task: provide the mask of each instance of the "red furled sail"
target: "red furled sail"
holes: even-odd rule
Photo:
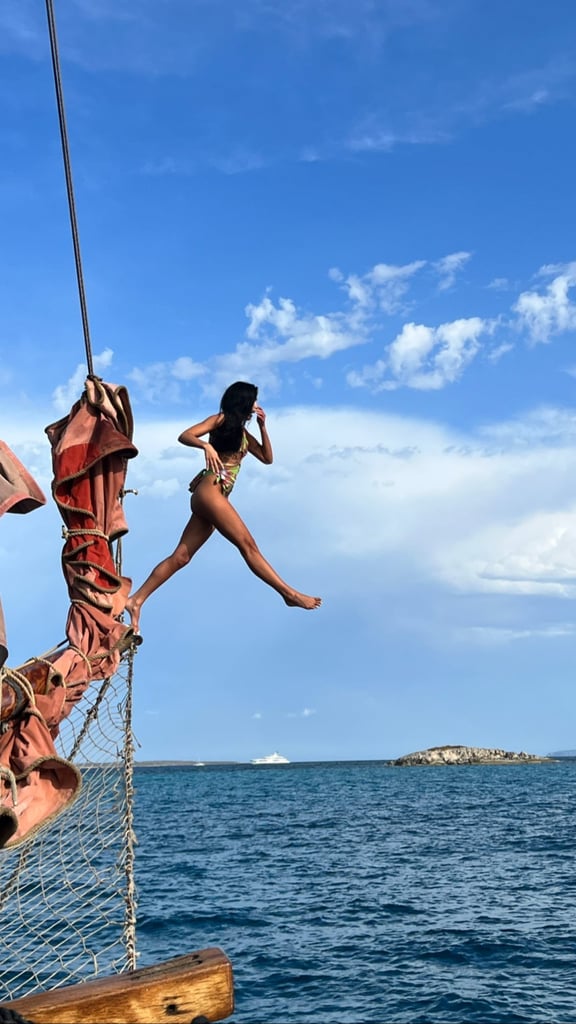
[[[117,574],[111,545],[128,531],[121,501],[128,460],[138,454],[132,442],[133,421],[127,389],[89,377],[81,399],[75,403],[67,417],[45,428],[52,450],[53,478],[52,493],[64,521],[62,565],[70,600],[66,631],[67,643],[41,658],[32,658],[15,670],[3,669],[0,745],[0,803],[4,811],[4,837],[0,825],[0,845],[12,846],[24,840],[70,805],[80,790],[79,769],[55,754],[54,742],[60,724],[92,683],[109,678],[117,670],[122,655],[135,640],[132,628],[119,621],[132,581]]]

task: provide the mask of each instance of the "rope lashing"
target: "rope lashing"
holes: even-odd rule
[[[86,655],[79,647],[71,643],[69,645],[69,649],[75,653],[83,660],[88,671],[91,676],[92,672],[92,662],[90,656]]]
[[[0,726],[0,734],[8,729],[10,721],[24,712],[29,715],[35,716],[43,720],[43,717],[36,706],[36,696],[31,683],[24,675],[17,670],[4,666],[0,674],[0,679],[3,685],[9,686],[13,689],[15,697],[15,705],[8,717]]]
[[[84,282],[76,211],[64,103],[53,0],[46,0],[46,10],[47,14],[53,72],[57,103],[68,203],[79,297],[81,312],[88,373],[89,378],[94,376],[94,371],[86,297]]]
[[[94,536],[102,538],[108,542],[110,537],[105,533],[97,529],[77,529],[73,530],[69,529],[65,526],[62,526],[62,531],[61,535],[64,540],[77,536]]]
[[[0,683],[2,688],[9,686],[14,692],[14,705],[8,717],[2,716],[0,723],[0,735],[7,731],[10,719],[15,717],[25,708],[28,701],[29,695],[28,688],[24,685],[19,673],[4,666],[0,671]]]
[[[16,807],[18,803],[18,796],[16,778],[13,772],[3,765],[0,765],[0,778],[5,779],[10,788],[13,806]]]

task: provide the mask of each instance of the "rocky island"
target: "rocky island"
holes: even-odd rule
[[[457,745],[448,745],[429,748],[408,754],[388,762],[391,766],[444,765],[454,765],[520,763],[539,763],[554,760],[551,758],[527,753],[523,751],[518,753],[496,748],[486,748]]]

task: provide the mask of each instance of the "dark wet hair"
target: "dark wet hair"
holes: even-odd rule
[[[229,386],[223,394],[220,405],[220,412],[224,414],[224,422],[210,433],[209,441],[218,453],[227,453],[239,451],[241,445],[244,426],[252,414],[253,406],[257,399],[258,391],[257,387],[250,383],[239,381]]]

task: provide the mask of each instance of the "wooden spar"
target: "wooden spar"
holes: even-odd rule
[[[80,983],[21,998],[2,1005],[36,1024],[162,1024],[171,1024],[174,1020],[189,1024],[197,1017],[204,1017],[212,1022],[221,1021],[232,1014],[234,1008],[232,966],[223,951],[214,947],[172,959],[163,963],[110,977]]]

